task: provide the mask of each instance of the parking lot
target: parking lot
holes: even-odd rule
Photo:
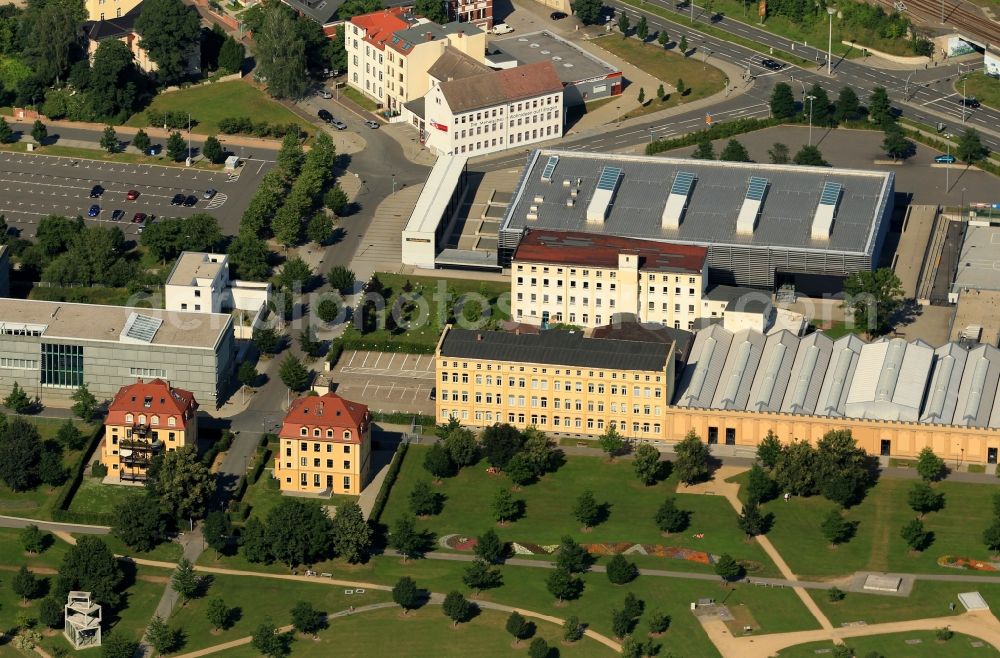
[[[139,212],[158,217],[182,217],[197,213],[210,213],[218,219],[224,233],[233,234],[237,232],[240,218],[262,176],[272,164],[271,160],[257,159],[249,160],[232,175],[226,172],[157,165],[115,163],[36,154],[0,153],[0,210],[10,226],[20,231],[22,237],[33,238],[39,219],[48,215],[83,216],[89,224],[115,224],[128,234],[136,234],[140,225],[131,223],[132,216]],[[193,195],[198,199],[193,207],[173,206],[169,203],[176,194]],[[106,188],[101,198],[90,199],[90,191],[94,184]],[[101,206],[97,218],[88,218],[88,209],[95,204]],[[210,200],[202,199],[203,192],[211,187],[219,192]],[[124,210],[124,219],[112,223],[112,213],[118,209]],[[132,202],[125,198],[129,190],[139,191],[139,197]]]
[[[434,402],[431,398],[431,393],[434,388],[434,355],[401,354],[360,351],[345,351],[331,375],[332,380],[337,384],[336,391],[347,398],[362,400],[373,410],[389,412],[394,411],[415,412],[434,415]]]

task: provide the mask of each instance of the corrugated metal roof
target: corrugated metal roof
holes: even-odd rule
[[[687,363],[682,374],[680,386],[678,386],[675,405],[687,407],[710,408],[732,341],[732,333],[726,330],[718,323],[698,332]]]
[[[746,409],[751,384],[758,367],[766,339],[761,333],[747,329],[734,333],[732,342],[713,401],[712,407],[723,409]]]
[[[1000,379],[1000,350],[990,345],[980,345],[969,351],[959,390],[957,403],[952,424],[975,427],[986,427],[990,425],[991,415]]]
[[[797,353],[799,338],[786,330],[768,336],[760,360],[760,366],[753,379],[746,408],[751,411],[779,411],[790,380],[791,369]]]
[[[955,343],[949,343],[938,348],[935,352],[936,359],[927,397],[920,420],[927,423],[952,424],[958,399],[960,385],[967,361],[968,351]]]
[[[800,339],[789,377],[789,382],[785,390],[785,396],[780,411],[787,413],[801,413],[810,414],[814,412],[833,349],[833,341],[823,333],[818,332]]]
[[[900,338],[882,340],[863,346],[847,399],[845,413],[848,417],[890,420],[918,421],[920,414],[920,406],[930,373],[934,352],[932,348],[921,341],[908,342]]]

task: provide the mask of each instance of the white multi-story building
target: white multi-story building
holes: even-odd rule
[[[688,330],[701,315],[703,295],[707,278],[707,249],[703,247],[633,239],[589,233],[529,230],[519,244],[512,261],[511,311],[513,320],[528,323],[565,323],[585,327],[594,327],[609,323],[615,314],[630,314],[640,321]]]
[[[415,120],[425,137],[424,142],[428,148],[442,155],[481,155],[561,137],[564,131],[563,86],[550,62],[541,62],[511,69],[478,73],[465,77],[447,80],[431,79],[431,88],[423,100],[423,116]]]
[[[172,311],[215,313],[238,311],[240,321],[235,324],[236,338],[245,338],[252,334],[252,329],[266,308],[270,293],[270,283],[230,280],[227,255],[193,252],[183,252],[172,269],[165,285],[165,309]]]

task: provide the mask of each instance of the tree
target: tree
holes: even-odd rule
[[[656,94],[657,94],[656,98],[661,101],[665,98],[666,94],[665,89],[662,83],[658,86]]]
[[[648,36],[649,32],[648,24],[645,15],[641,15],[636,25],[636,35],[641,41],[645,42]]]
[[[556,557],[556,564],[558,569],[564,569],[571,573],[579,573],[586,572],[591,566],[593,559],[589,553],[578,543],[569,536],[562,536]]]
[[[0,479],[15,492],[24,491],[36,487],[39,479],[38,466],[42,456],[42,442],[36,426],[17,415],[0,432]]]
[[[253,336],[253,341],[258,350],[265,354],[272,354],[276,352],[279,343],[279,339],[274,329],[267,327],[255,329]]]
[[[445,616],[452,620],[453,627],[457,627],[458,624],[469,620],[473,613],[475,606],[469,601],[459,592],[453,590],[446,595],[442,606]]]
[[[322,299],[317,306],[317,314],[322,321],[328,323],[335,321],[340,314],[341,307],[335,300],[327,297]]]
[[[550,651],[550,647],[544,638],[540,637],[535,637],[529,645],[529,654],[530,658],[548,658]]]
[[[198,47],[200,36],[200,18],[194,8],[186,5],[179,0],[153,0],[148,4],[144,2],[142,11],[135,23],[136,30],[141,36],[139,44],[149,55],[150,59],[157,64],[156,75],[161,82],[168,84],[175,82],[184,76],[191,52]]]
[[[59,443],[71,450],[80,450],[84,448],[87,442],[87,437],[80,431],[73,419],[67,418],[60,426],[56,437]]]
[[[985,158],[989,153],[989,149],[982,144],[979,133],[974,128],[968,128],[959,138],[956,150],[956,154],[960,160],[968,164],[972,164]]]
[[[715,572],[725,581],[733,581],[741,579],[745,572],[743,567],[728,554],[723,554],[719,559],[715,566]]]
[[[193,565],[187,558],[182,557],[178,563],[176,568],[171,578],[171,583],[173,588],[180,597],[184,605],[195,596],[198,591],[200,583],[200,578],[195,574]]]
[[[159,502],[153,496],[146,494],[127,497],[112,508],[112,534],[119,538],[127,546],[135,550],[145,552],[150,550],[163,541],[166,533],[166,523],[161,513]]]
[[[8,143],[13,135],[13,131],[10,126],[4,118],[0,118],[0,144]]]
[[[424,17],[435,23],[444,24],[449,20],[443,4],[434,0],[416,0],[413,9],[415,15]]]
[[[489,564],[498,564],[503,561],[507,553],[507,548],[506,544],[502,542],[497,534],[494,530],[489,529],[477,538],[474,550],[476,557]]]
[[[314,214],[309,220],[306,227],[306,236],[310,241],[322,246],[329,239],[333,229],[333,225],[331,219],[322,211]]]
[[[180,643],[181,637],[179,631],[171,628],[167,625],[159,615],[155,615],[146,630],[146,637],[150,645],[161,655],[170,653],[177,649]]]
[[[216,479],[207,466],[199,460],[196,446],[190,445],[162,454],[162,460],[147,481],[147,485],[156,495],[164,511],[176,520],[202,518],[205,513],[206,506],[216,487]]]
[[[781,490],[795,495],[808,496],[816,494],[819,488],[817,474],[818,470],[816,449],[806,441],[794,441],[782,448],[781,456],[773,471],[774,477]]]
[[[630,20],[628,16],[623,10],[618,13],[617,25],[621,34],[623,38],[627,36],[630,26]]]
[[[853,536],[855,529],[855,524],[845,519],[839,509],[832,509],[823,520],[820,527],[824,537],[829,544],[836,545],[847,542]]]
[[[828,597],[831,602],[838,602],[843,600],[846,596],[845,592],[837,587],[833,586],[828,591]]]
[[[502,489],[497,492],[492,503],[491,507],[494,518],[498,523],[502,524],[516,519],[520,512],[520,504],[514,500],[511,492],[507,489]]]
[[[566,619],[563,625],[563,637],[566,642],[575,642],[582,638],[584,629],[579,619],[575,614]]]
[[[301,633],[315,637],[318,631],[326,627],[327,623],[327,617],[323,612],[315,609],[311,602],[300,601],[296,603],[291,612],[292,624],[295,629]]]
[[[48,136],[47,128],[44,123],[36,119],[33,124],[31,135],[33,140],[40,145],[44,143]]]
[[[746,535],[748,539],[758,535],[766,534],[772,522],[772,514],[762,514],[757,500],[749,500],[746,504],[742,506],[741,514],[738,519],[738,524],[740,528]]]
[[[69,471],[63,464],[62,445],[55,441],[49,441],[44,442],[40,460],[37,466],[37,477],[44,483],[54,487],[62,485],[69,478]]]
[[[916,469],[921,478],[926,482],[932,482],[940,480],[945,475],[945,465],[944,460],[938,457],[930,447],[925,447],[919,452],[918,456]]]
[[[39,621],[46,627],[52,629],[58,629],[63,627],[64,623],[64,609],[62,604],[51,596],[49,596],[41,600],[38,607]]]
[[[221,46],[219,54],[219,69],[225,71],[236,73],[241,71],[245,57],[245,51],[243,45],[238,42],[232,37],[227,35]]]
[[[209,136],[206,139],[202,148],[202,155],[212,163],[217,164],[221,163],[225,158],[225,151],[218,139],[214,136]]]
[[[90,591],[95,601],[99,604],[115,607],[121,600],[122,584],[124,577],[117,559],[102,540],[94,536],[86,535],[79,538],[76,544],[70,547],[64,557],[60,567],[55,596],[63,601],[70,590]]]
[[[783,81],[775,85],[772,92],[770,100],[770,110],[772,115],[778,119],[789,119],[795,114],[796,104],[791,86]]]
[[[777,494],[777,484],[769,477],[767,472],[756,463],[752,465],[748,475],[746,492],[748,501],[763,503],[773,499]]]
[[[139,647],[139,642],[132,637],[128,635],[123,631],[117,629],[104,639],[101,650],[101,654],[102,658],[133,658]]]
[[[131,144],[142,153],[146,154],[152,146],[151,141],[147,133],[143,130],[139,129],[133,138]]]
[[[355,284],[355,276],[353,272],[342,265],[337,265],[330,270],[327,275],[327,279],[331,287],[341,292],[352,290]]]
[[[789,152],[787,145],[776,141],[768,152],[771,164],[788,164],[790,159]]]
[[[598,23],[600,20],[603,7],[602,0],[576,0],[571,4],[574,15],[585,25],[592,25]]]
[[[186,143],[180,132],[174,131],[169,134],[166,145],[167,149],[167,155],[172,161],[177,162],[184,160],[187,156],[189,151]]]
[[[506,468],[508,461],[524,446],[524,437],[517,429],[508,424],[497,423],[484,429],[480,437],[480,446],[483,454],[492,467],[502,469]]]
[[[289,645],[289,639],[287,635],[278,633],[277,627],[271,621],[265,621],[256,628],[251,638],[251,647],[258,652],[270,658],[282,658],[288,654],[290,650]]]
[[[567,600],[573,600],[577,598],[583,593],[584,585],[582,579],[575,577],[567,570],[563,568],[557,568],[550,573],[546,580],[546,585],[548,590],[560,603]]]
[[[252,361],[243,361],[240,365],[237,372],[237,378],[242,386],[252,386],[259,376],[257,369]]]
[[[833,430],[827,432],[817,443],[816,457],[817,477],[820,493],[828,499],[842,506],[849,506],[860,500],[872,482],[868,455],[864,450],[858,447],[849,430]]]
[[[3,400],[3,404],[10,409],[19,414],[28,409],[33,403],[21,387],[17,381],[15,381],[10,394]]]
[[[516,489],[535,480],[539,474],[536,467],[525,453],[521,452],[513,456],[509,461],[505,470],[507,476],[515,486]]]
[[[670,38],[668,32],[664,29],[660,29],[657,34],[657,41],[660,46],[664,48],[669,44]]]
[[[332,522],[333,547],[335,552],[352,564],[366,561],[370,553],[374,540],[374,531],[369,522],[364,519],[361,509],[355,501],[346,501],[337,506],[337,512]]]
[[[234,531],[228,515],[224,511],[216,510],[207,514],[203,525],[202,532],[206,545],[215,550],[219,556],[223,553],[231,541]]]
[[[311,326],[307,325],[300,333],[298,339],[299,347],[307,357],[313,357],[319,349],[321,345],[317,339]]]
[[[683,96],[686,94],[687,90],[685,86],[684,82],[682,78],[678,78],[675,88],[678,96]]]
[[[634,451],[633,469],[637,478],[646,486],[654,484],[658,477],[661,469],[660,454],[658,449],[648,443],[640,443]]]
[[[674,446],[675,458],[673,467],[681,482],[689,486],[704,479],[710,474],[709,460],[710,456],[708,448],[692,429],[681,441]]]
[[[704,134],[698,141],[696,150],[693,152],[691,157],[695,159],[710,160],[715,160],[715,152],[711,140]]]
[[[293,99],[301,98],[307,91],[309,84],[306,47],[305,40],[297,34],[296,25],[297,19],[292,11],[279,3],[263,4],[263,20],[259,30],[254,30],[255,56],[260,72],[260,76],[266,80],[268,91],[273,97]]]
[[[792,162],[797,165],[810,166],[830,166],[828,162],[824,160],[822,154],[817,146],[813,145],[803,145],[795,155]]]
[[[27,569],[26,565],[21,565],[19,570],[14,576],[11,581],[12,590],[22,599],[22,603],[26,604],[28,600],[36,597],[40,587],[40,584],[34,573]]]
[[[422,533],[416,530],[413,518],[408,516],[404,516],[397,519],[393,525],[389,538],[389,546],[393,548],[402,556],[404,561],[419,554],[424,546],[425,541]]]
[[[292,354],[288,354],[283,360],[279,369],[279,376],[282,382],[290,389],[296,391],[304,391],[308,386],[311,378],[310,372],[305,366],[302,361]]]
[[[617,638],[622,639],[629,635],[633,629],[635,624],[635,620],[629,616],[627,612],[616,608],[612,610],[611,622],[612,634]]]
[[[850,120],[857,119],[860,115],[860,103],[856,93],[850,86],[843,86],[840,91],[835,106],[834,118],[838,123]]]
[[[584,490],[576,500],[573,509],[573,516],[578,522],[582,524],[585,530],[596,524],[599,520],[601,515],[601,510],[594,497],[593,492],[589,490]]]
[[[807,94],[814,97],[810,104],[811,117],[813,124],[819,126],[828,125],[831,119],[830,104],[829,98],[825,90],[818,84],[814,84]]]
[[[782,444],[772,430],[768,430],[766,435],[758,446],[756,453],[758,459],[767,469],[774,469],[781,457],[782,453]]]
[[[514,645],[518,645],[521,640],[526,639],[531,636],[535,629],[534,624],[528,621],[520,614],[516,611],[512,611],[507,620],[505,626],[506,631],[515,638]]]
[[[687,56],[688,46],[688,42],[686,38],[686,35],[682,35],[678,44],[678,47],[682,55]]]
[[[409,610],[416,609],[419,605],[419,593],[415,581],[407,576],[403,576],[396,584],[391,591],[393,601],[403,609],[404,614],[407,614]]]
[[[474,434],[471,430],[459,426],[450,430],[442,437],[444,446],[453,464],[459,468],[474,465],[479,459],[479,447]]]
[[[323,205],[335,214],[341,217],[345,215],[345,211],[348,207],[349,201],[348,197],[339,184],[334,184],[324,193],[323,200]]]
[[[490,567],[488,563],[480,559],[475,559],[465,571],[463,575],[463,583],[468,587],[477,593],[488,589],[492,589],[501,586],[503,582],[502,577],[499,570]]]
[[[899,534],[913,551],[922,551],[930,545],[932,541],[932,534],[926,530],[923,523],[918,519],[913,519],[904,525]]]
[[[440,496],[432,490],[431,486],[428,482],[421,480],[415,484],[409,495],[409,503],[411,512],[416,515],[422,517],[430,516],[440,513],[441,507]]]
[[[855,325],[862,327],[869,336],[881,335],[888,332],[893,325],[894,316],[903,304],[903,291],[900,280],[891,268],[880,268],[873,271],[862,271],[851,274],[845,279],[843,287],[846,297],[843,305],[851,310]]]
[[[891,110],[890,102],[885,87],[878,86],[873,89],[868,101],[868,115],[870,121],[879,125],[883,125],[894,120]]]
[[[32,555],[37,555],[44,551],[46,544],[50,537],[50,533],[42,532],[36,524],[29,524],[23,528],[19,534],[19,538],[22,546],[26,552]]]
[[[934,512],[944,508],[945,500],[944,492],[935,492],[927,483],[921,482],[913,485],[908,494],[908,505],[922,517],[929,512]]]
[[[291,568],[301,564],[313,564],[329,556],[331,546],[332,522],[321,506],[314,501],[284,499],[269,512],[265,524],[265,535],[271,552],[275,558]]]
[[[606,566],[607,577],[611,583],[618,585],[629,583],[638,576],[638,569],[635,563],[628,561],[621,553],[616,553],[609,561]]]
[[[109,153],[114,153],[118,151],[119,147],[119,139],[113,126],[108,125],[104,129],[100,141],[100,147]]]
[[[982,537],[983,542],[991,551],[995,552],[1000,551],[1000,519],[995,519],[983,532]]]
[[[916,150],[915,144],[907,138],[901,127],[895,123],[890,123],[885,126],[884,138],[882,144],[882,148],[888,156],[893,158],[894,161],[901,159],[905,159],[915,154]]]
[[[622,453],[626,448],[626,441],[618,432],[614,426],[609,426],[607,430],[597,439],[602,451],[608,455],[609,460],[613,460],[615,456]]]
[[[94,411],[97,405],[97,401],[94,395],[90,393],[87,383],[82,383],[74,392],[72,396],[74,403],[71,409],[75,415],[85,422],[89,422],[93,419]]]
[[[674,496],[668,496],[658,509],[655,518],[656,523],[661,532],[668,533],[673,533],[680,532],[687,528],[690,518],[690,512],[677,508]]]
[[[251,517],[246,523],[239,537],[239,541],[242,553],[247,560],[252,563],[270,563],[273,559],[263,523],[255,517]]]
[[[720,160],[724,161],[743,162],[751,162],[749,154],[745,146],[735,139],[730,139],[720,155]]]
[[[669,628],[671,621],[671,617],[659,610],[654,610],[650,615],[648,622],[650,632],[657,635],[664,633]]]
[[[425,469],[433,476],[436,482],[440,482],[442,478],[447,477],[453,474],[454,470],[452,462],[448,452],[442,444],[439,442],[431,445],[425,454],[423,465]]]
[[[232,616],[232,611],[226,604],[223,599],[217,597],[208,601],[206,609],[206,618],[212,626],[213,630],[217,631],[226,629],[230,625]]]

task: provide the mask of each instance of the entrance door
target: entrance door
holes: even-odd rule
[[[333,486],[333,476],[331,475],[327,475],[326,478],[326,488],[332,490]]]
[[[993,464],[997,464],[998,452],[998,448],[988,448],[988,463]]]
[[[725,445],[735,445],[736,441],[736,432],[735,428],[726,428],[725,433]]]
[[[880,445],[880,456],[889,456],[891,451],[891,440],[886,439],[882,439]]]
[[[709,426],[708,431],[708,444],[712,445],[718,443],[718,428]]]

